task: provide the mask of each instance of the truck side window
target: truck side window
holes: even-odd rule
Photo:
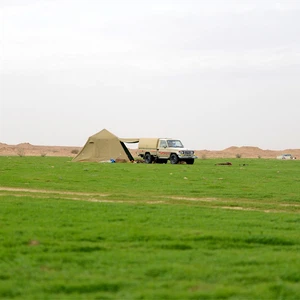
[[[161,140],[160,143],[160,148],[166,148],[167,146],[167,144],[165,140]]]

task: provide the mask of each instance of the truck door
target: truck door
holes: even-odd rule
[[[160,140],[158,146],[158,157],[161,158],[167,158],[165,159],[169,158],[170,153],[168,152],[167,147],[167,141],[165,140]]]

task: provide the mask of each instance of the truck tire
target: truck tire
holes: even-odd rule
[[[152,163],[152,159],[153,160],[151,155],[149,154],[151,153],[146,153],[144,157],[144,159],[145,163],[150,164]]]
[[[194,159],[187,159],[186,162],[188,164],[194,164]]]
[[[170,163],[173,164],[177,164],[179,161],[179,159],[177,155],[173,153],[170,155]]]

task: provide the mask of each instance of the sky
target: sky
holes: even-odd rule
[[[37,145],[83,146],[88,137],[105,128],[120,137],[170,137],[180,139],[186,147],[198,150],[220,150],[233,146],[253,146],[265,149],[281,150],[300,147],[300,1],[284,0],[122,0],[0,0],[0,143],[15,144],[26,142]]]

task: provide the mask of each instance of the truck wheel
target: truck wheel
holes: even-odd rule
[[[194,159],[187,159],[186,162],[188,164],[194,164]]]
[[[151,157],[150,153],[146,153],[144,157],[145,163],[150,164],[152,163],[152,155]]]
[[[172,155],[171,153],[170,160],[171,164],[177,164],[179,161],[179,159],[177,155],[173,153]]]

